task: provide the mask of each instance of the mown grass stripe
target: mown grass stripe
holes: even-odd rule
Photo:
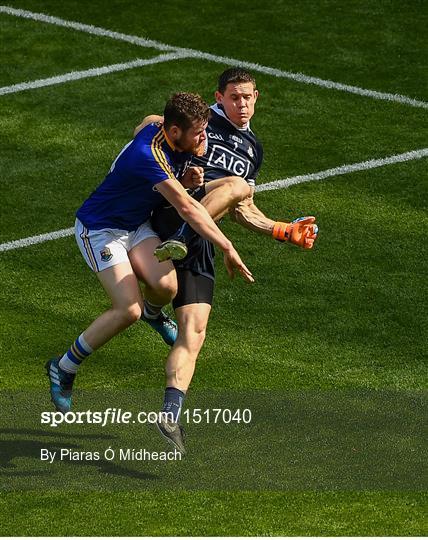
[[[391,156],[384,158],[370,160],[353,164],[345,165],[311,174],[301,175],[262,184],[256,187],[257,192],[280,189],[284,189],[294,185],[306,182],[315,181],[359,171],[367,170],[384,166],[428,157],[428,148],[425,148]],[[61,230],[0,244],[0,252],[2,252],[29,246],[47,241],[74,235],[74,228],[70,228]]]
[[[39,88],[92,77],[96,77],[114,72],[118,72],[139,67],[180,59],[184,55],[177,53],[170,53],[161,55],[147,59],[136,59],[128,62],[113,64],[81,71],[73,71],[57,76],[31,81],[16,84],[0,88],[0,95],[10,94],[32,89]]]
[[[153,40],[125,34],[73,21],[66,20],[41,13],[37,13],[8,6],[0,5],[0,13],[21,17],[68,28],[99,36],[105,37],[134,44],[139,46],[152,48],[165,51],[173,51],[187,57],[206,60],[228,65],[239,65],[255,71],[277,77],[286,78],[298,82],[346,92],[374,99],[389,101],[420,108],[428,109],[427,102],[399,94],[381,92],[310,76],[300,73],[291,72],[227,57],[219,56],[192,49],[176,47]]]
[[[337,176],[359,171],[367,170],[384,166],[428,157],[428,148],[424,148],[395,155],[384,158],[370,160],[353,164],[345,165],[311,174],[301,175],[275,181],[256,186],[256,191],[259,192],[278,189],[283,189],[301,183],[322,180],[330,177]]]

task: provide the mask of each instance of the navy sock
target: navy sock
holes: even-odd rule
[[[166,387],[165,391],[164,402],[162,412],[172,413],[174,422],[178,422],[180,415],[185,396],[184,392],[176,388],[172,387]]]
[[[144,299],[144,302],[143,317],[150,319],[157,319],[161,313],[161,309],[163,306],[156,305],[151,303],[146,299]]]

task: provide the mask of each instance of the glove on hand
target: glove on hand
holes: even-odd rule
[[[315,223],[315,217],[311,216],[307,216],[305,217],[301,217],[294,220],[290,223],[276,222],[273,228],[272,236],[279,241],[284,242],[288,241],[305,249],[312,249],[318,234],[318,227]]]

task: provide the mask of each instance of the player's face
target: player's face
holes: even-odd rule
[[[179,131],[175,144],[178,149],[183,152],[189,152],[187,153],[197,154],[199,148],[204,145],[207,137],[206,128],[208,124],[207,122],[195,121],[192,126],[188,130],[184,131],[179,130]]]
[[[254,114],[255,105],[258,95],[258,91],[256,90],[251,82],[244,82],[242,83],[229,83],[226,88],[223,94],[218,91],[215,94],[217,103],[222,105],[229,119],[235,124],[240,127],[245,127],[248,123]]]

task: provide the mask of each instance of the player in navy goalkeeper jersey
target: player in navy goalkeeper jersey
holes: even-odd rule
[[[102,183],[88,198],[76,213],[76,239],[83,256],[89,266],[96,274],[111,301],[111,307],[94,321],[73,343],[64,355],[49,361],[46,365],[53,403],[58,410],[65,412],[71,409],[71,389],[78,367],[84,359],[118,333],[143,316],[171,346],[176,340],[176,325],[160,311],[177,293],[176,273],[170,260],[160,263],[153,254],[161,242],[148,221],[152,212],[163,200],[167,200],[188,223],[203,237],[217,245],[224,253],[226,267],[231,275],[236,268],[246,280],[252,282],[253,278],[231,243],[218,228],[203,206],[190,197],[178,179],[186,180],[189,176],[187,170],[190,157],[204,141],[209,109],[200,97],[193,94],[181,93],[173,96],[166,105],[163,124],[150,123],[122,150]],[[138,281],[146,283],[144,304]]]
[[[220,75],[215,95],[216,103],[212,106],[207,131],[207,145],[205,153],[191,159],[197,178],[203,170],[205,184],[193,192],[193,197],[201,201],[213,218],[217,220],[228,211],[218,192],[219,186],[224,186],[231,190],[242,189],[242,182],[247,185],[247,195],[228,208],[231,215],[237,222],[250,229],[283,241],[289,241],[305,248],[311,248],[316,237],[317,228],[312,217],[294,223],[280,222],[270,219],[259,210],[253,200],[255,184],[263,159],[263,148],[250,126],[250,121],[254,114],[258,93],[254,77],[247,70],[240,68],[229,68]],[[183,390],[183,398],[194,373],[196,359],[203,344],[212,302],[214,286],[214,245],[188,230],[189,235],[186,239],[189,249],[188,257],[174,262],[178,278],[178,292],[173,302],[180,330],[176,347],[172,348],[166,364],[167,382]],[[173,235],[183,222],[173,208],[167,204],[156,209],[151,219],[152,225],[164,241]],[[163,117],[152,117],[161,122]]]

